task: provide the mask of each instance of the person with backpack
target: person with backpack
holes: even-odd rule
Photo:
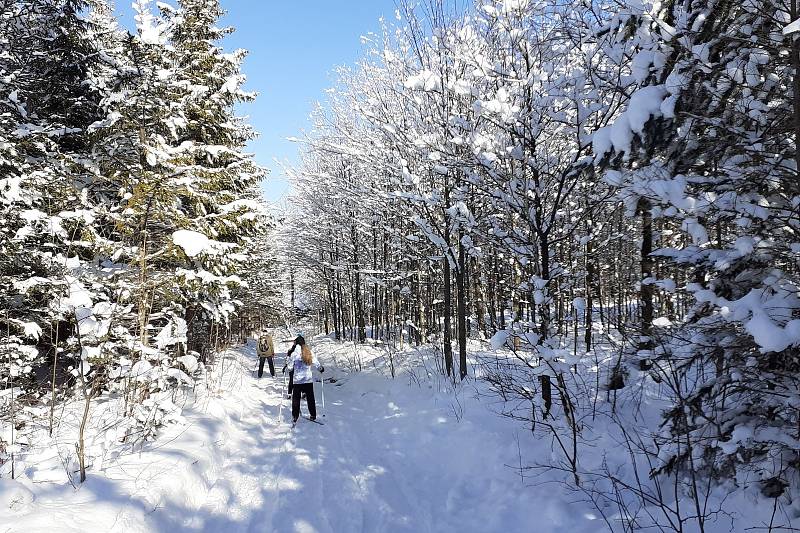
[[[266,331],[258,338],[257,348],[257,352],[259,359],[258,378],[261,378],[263,374],[265,360],[268,362],[269,369],[271,377],[275,377],[275,369],[273,360],[275,353],[274,343],[272,335]]]
[[[316,367],[319,372],[324,372],[324,367],[314,358],[312,353],[302,336],[298,336],[286,358],[290,357],[296,346],[300,346],[300,352],[291,357],[283,368],[284,373],[290,367],[290,386],[292,401],[292,420],[295,424],[300,414],[301,395],[305,395],[310,420],[314,421],[316,417],[316,410],[313,383],[312,367]]]

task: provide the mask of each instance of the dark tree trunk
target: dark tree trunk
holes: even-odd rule
[[[457,296],[457,319],[459,350],[460,380],[463,380],[467,374],[467,344],[466,321],[466,300],[465,277],[465,249],[459,238],[458,249],[458,268],[456,272]]]
[[[445,257],[443,268],[444,296],[444,308],[443,343],[443,347],[445,363],[445,369],[448,376],[452,376],[453,364],[453,360],[451,330],[452,302],[451,277],[451,270],[449,257]]]
[[[800,189],[800,39],[795,34],[791,34],[792,43],[791,52],[791,63],[794,70],[793,81],[792,85],[793,89],[793,119],[792,123],[794,136],[794,156],[796,167],[796,175],[793,183],[789,190],[796,195]],[[797,0],[791,0],[790,7],[790,17],[793,22],[799,17]]]
[[[485,338],[487,335],[487,330],[485,318],[486,313],[485,300],[481,287],[481,272],[477,261],[473,261],[472,266],[470,280],[472,289],[474,306],[473,307],[476,316],[478,329]]]
[[[595,270],[595,260],[592,239],[586,243],[586,290],[585,313],[585,328],[584,339],[586,352],[590,351],[592,347],[592,336],[594,295],[596,291],[595,280],[596,275]]]

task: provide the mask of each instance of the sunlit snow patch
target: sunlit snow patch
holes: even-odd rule
[[[201,253],[208,248],[210,243],[208,238],[201,233],[189,230],[178,230],[173,233],[173,243],[183,249],[187,256],[193,257]]]

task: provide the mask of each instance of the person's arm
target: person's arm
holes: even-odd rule
[[[296,346],[294,343],[287,353],[285,360],[285,362],[283,368],[283,369],[284,374],[287,368],[290,364],[291,361],[292,365],[291,372],[293,369],[293,363],[292,354]]]

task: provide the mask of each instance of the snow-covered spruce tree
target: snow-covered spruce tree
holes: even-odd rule
[[[203,361],[212,362],[214,353],[226,343],[237,304],[232,292],[242,285],[236,270],[246,260],[242,247],[258,223],[257,185],[262,172],[242,149],[253,134],[248,124],[234,115],[233,104],[253,98],[240,89],[244,79],[239,70],[244,53],[225,54],[216,43],[228,30],[218,30],[214,24],[221,13],[216,2],[188,2],[175,9],[161,4],[162,17],[157,19],[140,3],[139,34],[130,39],[129,56],[135,68],[132,87],[138,102],[129,97],[123,102],[115,98],[111,105],[122,104],[130,127],[128,135],[140,157],[125,169],[123,176],[131,185],[122,202],[121,220],[131,220],[136,233],[131,236],[138,277],[139,332],[146,332],[151,323],[161,331],[154,340],[158,351],[175,344],[166,360],[155,351],[153,357],[169,368],[175,357],[183,358],[183,346],[199,354]],[[146,334],[140,334],[143,353],[153,349]]]
[[[162,17],[152,16],[147,1],[136,2],[138,31],[132,36],[119,28],[108,5],[102,1],[38,0],[3,2],[0,20],[0,324],[0,386],[16,391],[10,397],[31,405],[48,398],[51,429],[58,392],[73,390],[82,394],[87,420],[92,399],[108,388],[125,390],[126,411],[133,414],[119,434],[145,438],[176,409],[167,396],[198,367],[196,359],[185,352],[191,336],[187,320],[199,330],[193,348],[210,353],[222,345],[239,302],[233,292],[244,286],[234,271],[247,259],[244,247],[265,223],[259,208],[257,184],[262,172],[242,149],[253,134],[248,125],[234,115],[234,104],[253,98],[241,90],[241,51],[226,55],[216,43],[227,31],[214,27],[221,13],[217,2],[187,2],[174,8],[162,4]],[[18,402],[0,405],[0,418],[22,428]],[[82,472],[86,455],[81,436],[78,446]]]
[[[98,61],[98,48],[90,36],[90,24],[81,16],[88,3],[80,1],[32,1],[4,3],[0,69],[0,101],[3,107],[0,120],[2,180],[2,265],[0,269],[0,307],[2,314],[3,359],[9,362],[3,366],[4,387],[22,385],[30,403],[50,392],[51,402],[55,401],[56,384],[73,379],[59,371],[81,360],[82,355],[71,340],[76,338],[80,316],[80,286],[75,279],[75,273],[94,260],[85,230],[94,221],[81,188],[89,178],[92,141],[88,126],[105,116],[99,104],[102,95],[92,81],[92,70]],[[33,377],[39,385],[50,381],[50,387],[36,387]],[[53,423],[51,403],[50,428]]]
[[[609,27],[609,49],[631,53],[634,84],[626,89],[631,95],[625,111],[610,128],[595,136],[595,151],[613,171],[606,173],[607,179],[622,187],[632,214],[646,208],[655,220],[665,220],[687,237],[664,242],[654,255],[690,271],[691,280],[683,289],[696,301],[686,319],[673,325],[655,324],[651,331],[654,368],[671,387],[674,408],[666,413],[667,430],[658,439],[661,461],[655,472],[692,471],[711,477],[734,477],[744,483],[759,481],[764,495],[778,497],[788,485],[797,490],[798,352],[800,337],[797,261],[799,140],[800,136],[800,59],[793,22],[798,18],[797,5],[763,2],[707,4],[683,2],[662,4],[646,3],[627,6]]]
[[[152,307],[162,320],[174,315],[174,322],[188,321],[198,327],[200,346],[209,339],[211,322],[222,322],[233,312],[228,289],[239,282],[231,273],[242,257],[235,252],[240,241],[255,224],[256,186],[262,172],[242,150],[246,141],[253,136],[251,129],[233,114],[233,104],[253,97],[239,89],[243,80],[239,67],[244,53],[226,54],[213,42],[225,35],[212,24],[221,13],[215,3],[202,2],[188,3],[184,10],[162,5],[163,17],[156,18],[145,1],[137,3],[139,34],[127,37],[123,50],[127,63],[119,67],[112,94],[105,101],[114,114],[115,130],[105,143],[108,151],[103,159],[109,168],[103,173],[120,189],[119,207],[111,211],[127,245],[119,255],[137,263],[140,342],[148,346],[148,325]],[[183,280],[183,291],[175,292],[170,285],[174,274]]]
[[[172,233],[186,216],[177,199],[179,177],[168,166],[165,154],[173,125],[182,121],[179,105],[181,92],[166,54],[168,22],[153,16],[145,2],[136,2],[138,32],[134,36],[121,31],[109,10],[99,7],[91,15],[97,29],[96,40],[105,44],[102,60],[95,72],[95,82],[104,89],[102,104],[106,117],[89,127],[95,138],[92,156],[95,176],[84,188],[96,215],[93,240],[98,268],[84,271],[79,281],[91,289],[85,291],[87,312],[84,321],[105,321],[105,336],[81,340],[95,351],[95,365],[108,376],[107,387],[124,391],[126,414],[132,414],[119,434],[146,439],[155,427],[176,409],[161,392],[190,381],[178,368],[181,350],[167,348],[186,346],[185,324],[171,318],[176,314],[171,304],[177,294],[172,269],[163,259],[167,254],[178,255],[171,242]],[[194,372],[197,364],[186,359],[183,368]],[[160,330],[152,343],[151,338],[156,330]]]
[[[238,270],[244,283],[233,291],[233,296],[242,303],[237,315],[245,334],[268,327],[283,325],[283,295],[284,281],[282,275],[283,259],[277,238],[277,221],[269,212],[269,208],[262,200],[255,230],[246,240],[244,250],[248,257],[247,261]]]
[[[164,18],[153,17],[146,2],[136,3],[138,32],[133,36],[120,31],[108,7],[98,3],[88,15],[90,41],[97,46],[88,82],[80,86],[94,87],[101,95],[99,114],[83,128],[91,142],[82,161],[88,172],[69,183],[78,190],[69,219],[82,220],[79,257],[67,261],[68,308],[79,323],[70,345],[89,356],[83,368],[93,367],[110,378],[107,386],[125,390],[126,410],[135,414],[131,430],[144,437],[175,408],[151,396],[189,381],[180,369],[192,372],[198,368],[194,357],[185,354],[190,335],[186,322],[189,309],[201,309],[196,318],[202,332],[193,348],[208,355],[225,333],[224,323],[232,314],[236,303],[230,291],[241,283],[232,270],[244,259],[239,248],[257,221],[253,213],[259,170],[241,150],[251,131],[233,115],[233,103],[246,96],[239,91],[241,54],[226,55],[214,47],[209,61],[192,58],[191,41],[182,48],[170,41],[177,25],[186,21],[166,5]],[[203,106],[211,110],[207,116],[198,117]]]
[[[218,28],[216,24],[223,13],[217,0],[180,0],[178,10],[168,14],[174,24],[169,35],[177,71],[176,83],[182,88],[181,104],[183,123],[176,124],[169,163],[174,172],[179,173],[184,181],[191,179],[191,184],[182,189],[180,200],[191,223],[180,228],[195,232],[210,239],[211,244],[201,256],[178,271],[187,290],[184,312],[189,323],[190,344],[194,344],[193,335],[214,335],[215,339],[224,335],[219,328],[228,331],[234,309],[230,291],[241,283],[234,273],[247,260],[240,245],[246,242],[249,234],[254,233],[263,210],[258,200],[260,193],[258,185],[265,172],[253,162],[252,155],[244,152],[245,144],[256,135],[247,122],[234,114],[234,104],[252,101],[255,95],[241,89],[245,79],[240,67],[246,52],[241,50],[226,54],[218,44],[233,28]]]

